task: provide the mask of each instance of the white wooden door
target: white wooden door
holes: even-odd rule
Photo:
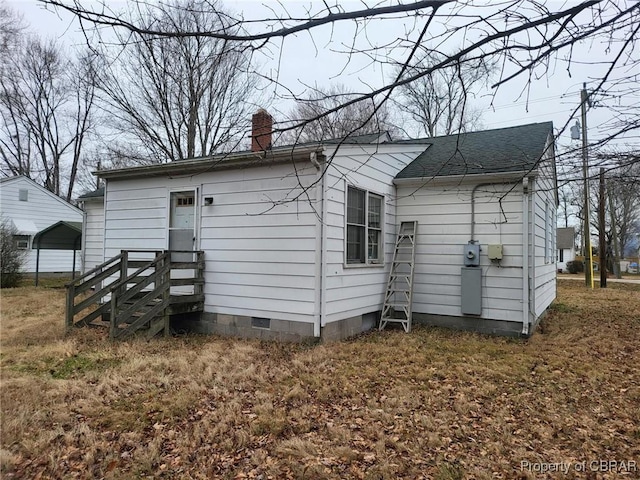
[[[171,253],[171,262],[186,262],[195,260],[194,254],[189,252],[193,252],[196,247],[196,214],[197,200],[196,191],[191,190],[187,191],[181,191],[171,192],[170,197],[169,240],[168,244],[169,250],[183,252]],[[176,270],[172,271],[172,278],[186,278],[194,276],[194,270],[189,269],[187,270]],[[173,287],[171,290],[172,294],[188,294],[193,293],[193,287]]]

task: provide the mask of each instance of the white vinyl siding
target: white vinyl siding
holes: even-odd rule
[[[80,210],[25,177],[14,177],[3,179],[0,189],[1,197],[0,201],[1,213],[3,219],[27,220],[33,222],[38,232],[60,221],[83,222],[83,215]],[[73,261],[73,250],[40,250],[39,272],[71,272]],[[34,233],[29,233],[29,246],[23,271],[29,273],[34,273],[36,269],[36,263],[37,251],[31,248],[32,246]],[[77,250],[75,269],[80,272],[81,266],[81,252]]]
[[[170,179],[162,178],[150,178],[144,179],[110,180],[106,183],[104,221],[105,226],[104,237],[104,260],[119,254],[121,250],[163,250],[167,248],[167,228],[168,184],[173,183]]]
[[[553,258],[556,230],[554,222],[556,205],[555,194],[555,186],[551,158],[547,158],[540,164],[533,194],[534,212],[533,220],[535,224],[533,228],[534,232],[533,271],[533,312],[536,319],[542,314],[555,298],[556,294],[556,279],[557,267]],[[549,235],[545,235],[545,226],[550,224]]]
[[[315,316],[317,210],[314,187],[304,192],[300,185],[307,186],[318,180],[317,170],[309,163],[292,168],[291,164],[218,171],[181,178],[162,178],[118,180],[108,180],[107,191],[105,250],[107,258],[116,254],[122,249],[167,249],[167,240],[169,196],[171,191],[199,190],[197,225],[198,249],[205,251],[205,312],[247,316],[313,323]],[[202,205],[205,197],[213,197],[213,205]]]
[[[395,202],[395,187],[392,180],[398,172],[419,155],[427,147],[412,145],[400,145],[358,146],[341,146],[327,171],[325,181],[326,212],[325,212],[323,273],[325,277],[323,295],[324,309],[323,324],[381,310],[396,233]],[[383,198],[382,213],[384,218],[381,224],[382,248],[381,262],[377,264],[346,264],[346,220],[347,186],[351,186]],[[331,158],[333,152],[327,151],[327,157]]]
[[[202,208],[201,247],[206,253],[205,294],[205,310],[211,312],[313,323],[315,311],[317,213],[321,210],[315,199],[315,188],[308,188],[304,194],[300,185],[309,186],[319,178],[316,169],[309,164],[296,165],[296,173],[290,164],[259,168],[215,172],[203,185],[203,197],[214,196],[213,206]]]
[[[462,184],[438,185],[431,183],[424,186],[398,186],[397,221],[418,221],[415,263],[413,304],[413,313],[454,316],[461,316],[461,268],[464,264],[463,249],[471,238],[471,192],[475,184]],[[474,239],[481,245],[480,266],[482,273],[482,318],[517,322],[522,323],[522,187],[510,185],[484,186],[475,193],[475,228]],[[487,257],[488,244],[503,244],[503,257],[499,265],[491,262]]]

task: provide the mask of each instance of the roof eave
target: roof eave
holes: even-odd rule
[[[310,161],[312,153],[320,154],[324,151],[322,146],[318,144],[279,151],[233,153],[202,159],[183,160],[162,164],[157,164],[110,170],[95,171],[94,174],[104,179],[146,177],[153,176],[165,176],[175,174],[181,175],[202,173],[210,171],[240,168],[246,168],[297,161]]]
[[[423,177],[401,178],[394,178],[393,183],[398,186],[421,186],[437,184],[458,183],[477,183],[477,181],[505,181],[512,180],[515,182],[525,177],[536,177],[538,172],[535,168],[534,170],[490,173],[474,174],[454,175]]]

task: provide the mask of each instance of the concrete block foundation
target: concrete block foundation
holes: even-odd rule
[[[512,337],[522,337],[522,321],[509,321],[485,319],[466,316],[457,317],[453,316],[418,313],[413,312],[413,325],[418,324],[448,328],[458,330],[470,331],[492,335]],[[533,328],[530,328],[530,336],[533,332]]]
[[[318,340],[314,335],[314,327],[312,323],[234,315],[217,313],[204,312],[199,314],[188,314],[171,316],[171,324],[173,331],[185,331],[203,334],[213,334],[246,338],[255,338],[265,340],[274,340],[290,342],[305,342]],[[357,316],[334,322],[322,327],[320,340],[324,342],[338,341],[361,333],[375,327],[379,316],[378,311],[367,314]]]

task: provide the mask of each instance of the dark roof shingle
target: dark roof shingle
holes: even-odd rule
[[[395,178],[422,178],[442,176],[470,175],[525,171],[533,169],[544,154],[548,139],[553,131],[552,121],[519,126],[421,139],[420,143],[429,144],[428,148],[398,174]]]
[[[79,196],[77,200],[82,200],[92,198],[97,198],[104,197],[104,187],[101,187],[93,191],[88,191]]]

